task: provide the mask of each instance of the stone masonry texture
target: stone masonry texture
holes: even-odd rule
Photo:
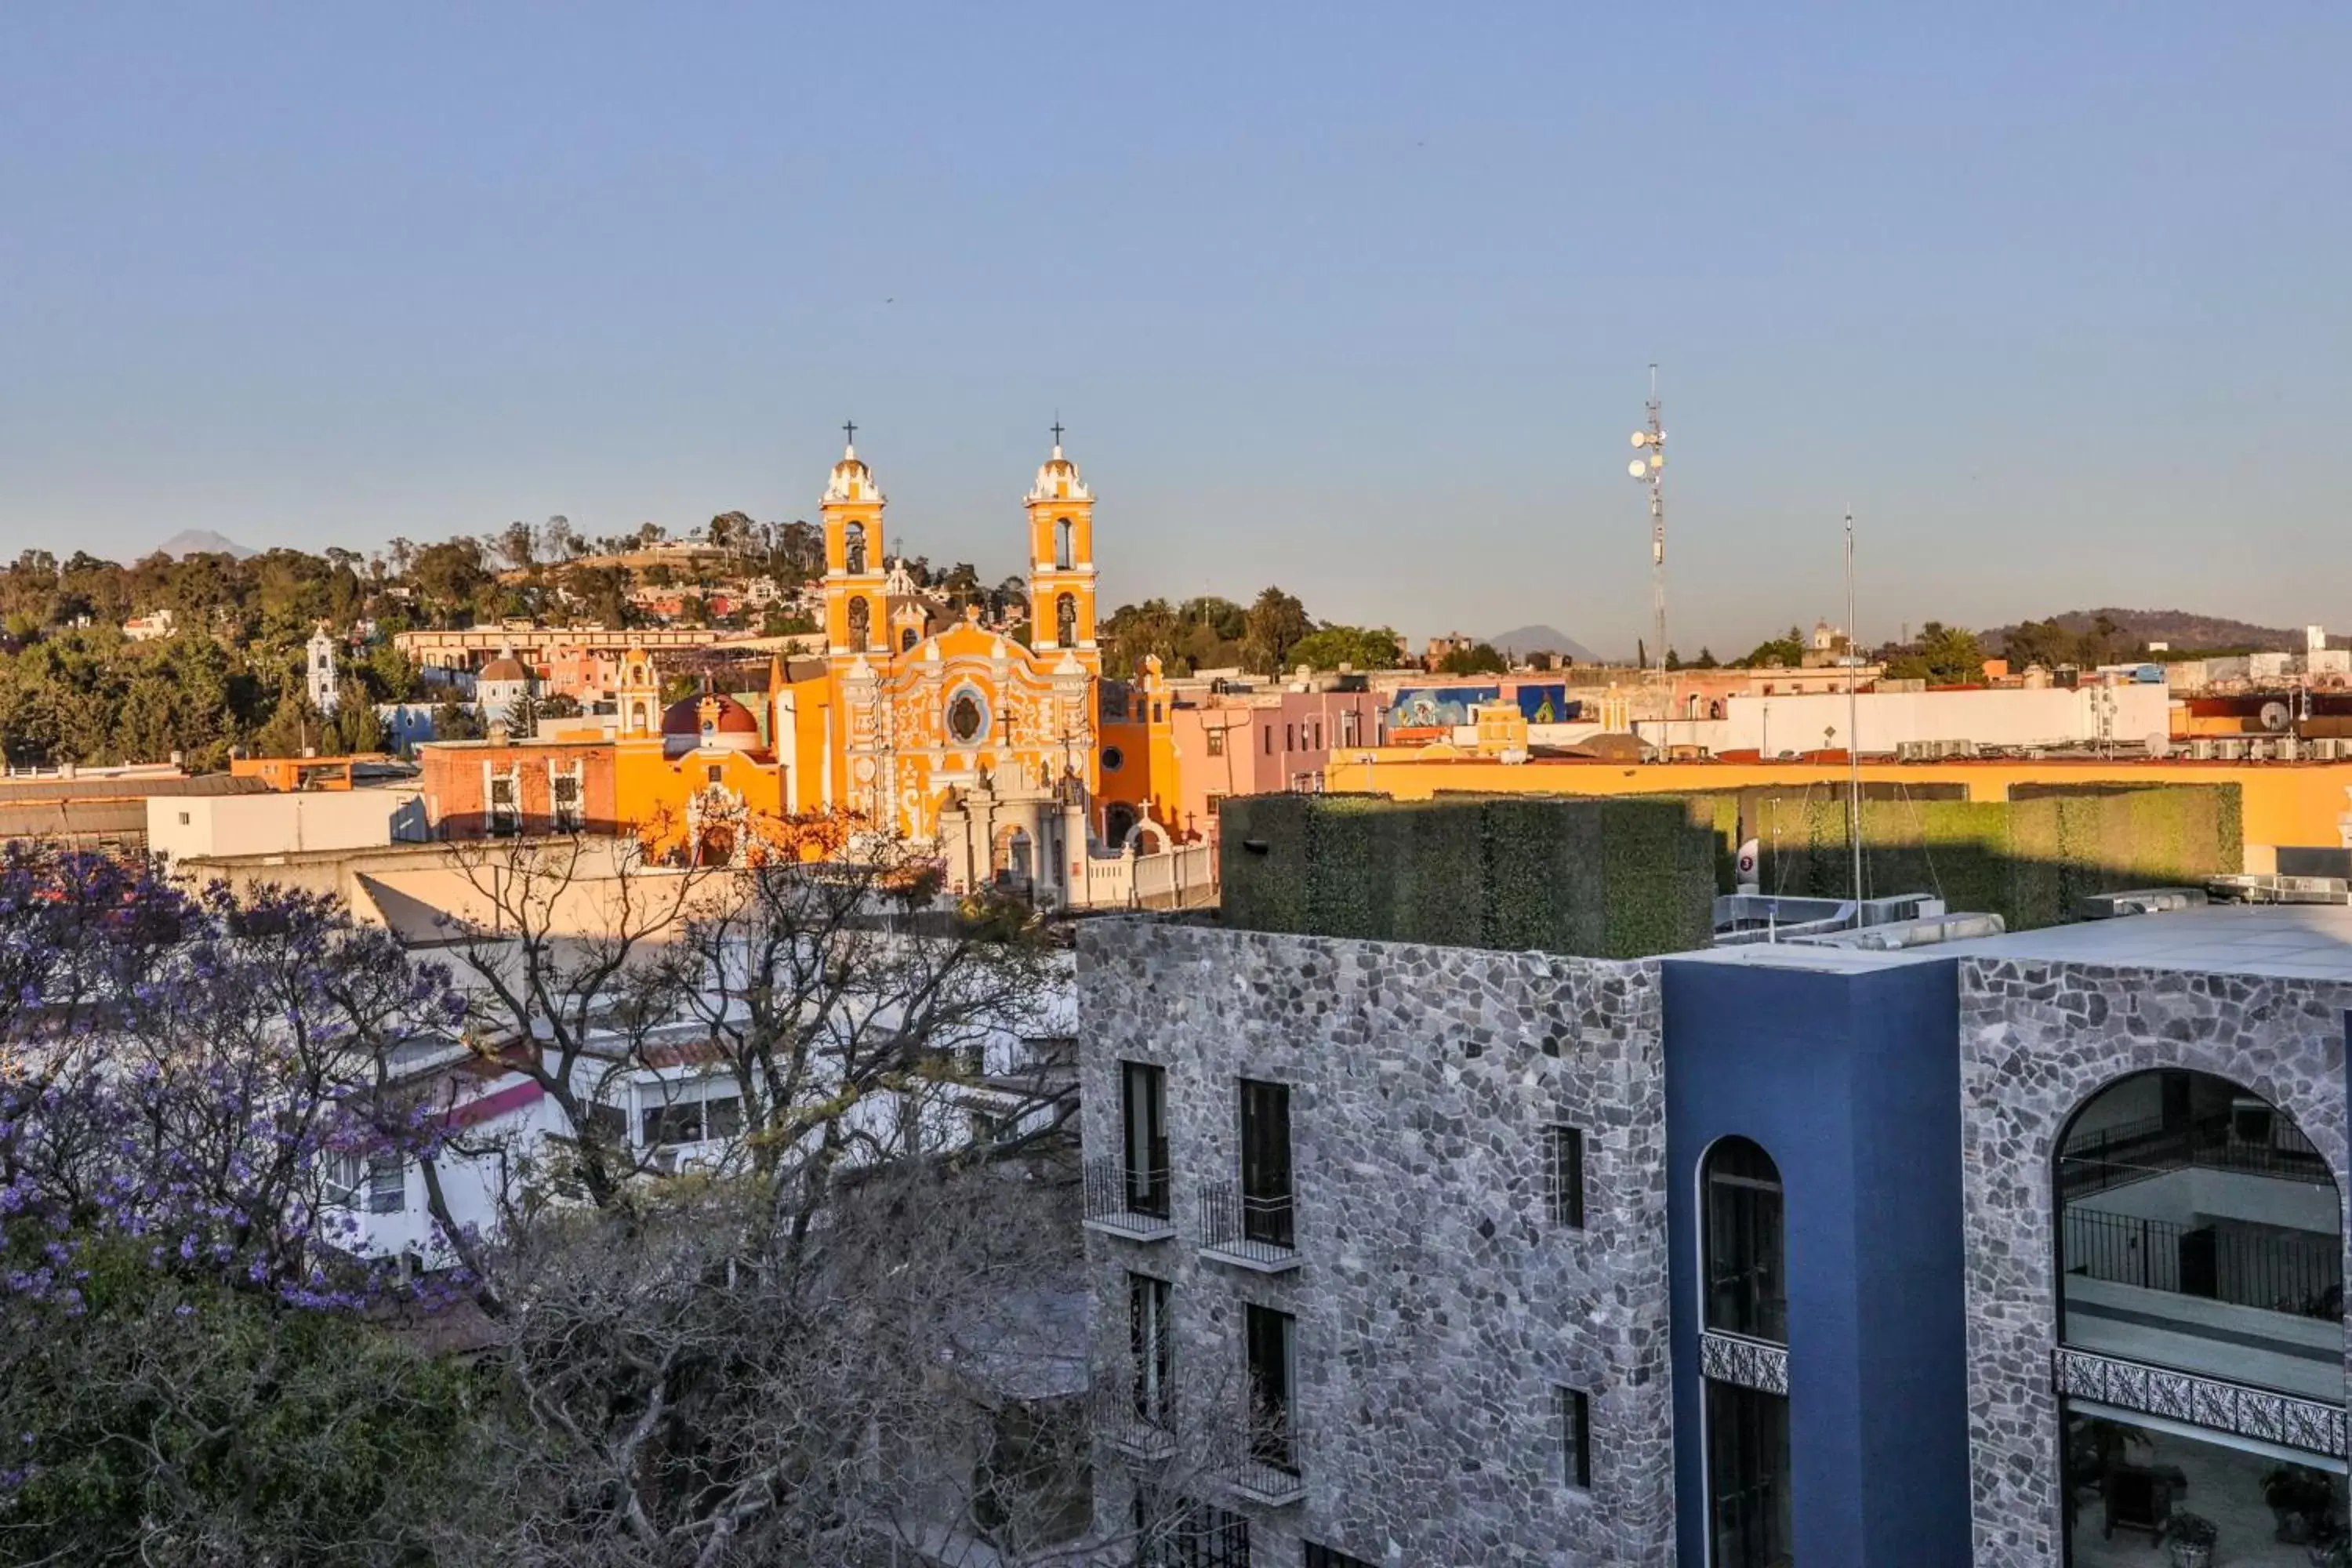
[[[1975,1561],[1979,1568],[2054,1568],[2062,1560],[2059,1425],[2052,1367],[2058,1318],[2053,1239],[2055,1144],[2074,1111],[2112,1079],[2151,1068],[2190,1068],[2228,1078],[2288,1113],[2329,1163],[2340,1195],[2347,1188],[2345,1021],[2352,1007],[2352,984],[2220,973],[2126,969],[1973,955],[1961,961],[1959,993]]]
[[[1171,1281],[1181,1453],[1159,1466],[1133,1466],[1106,1448],[1096,1498],[1107,1528],[1125,1520],[1132,1478],[1234,1509],[1250,1518],[1255,1562],[1293,1564],[1307,1539],[1375,1563],[1669,1568],[1675,1559],[1660,977],[1657,964],[1244,931],[1135,919],[1087,923],[1078,947],[1084,1139],[1092,1159],[1119,1149],[1119,1063],[1132,1059],[1166,1068],[1176,1237],[1153,1244],[1089,1234],[1097,1395],[1127,1388],[1129,1273]],[[1247,1076],[1290,1086],[1297,1268],[1260,1274],[1202,1258],[1198,1247],[1197,1193],[1238,1174],[1238,1080]],[[1265,1509],[1234,1500],[1203,1435],[1226,1426],[1244,1379],[1244,1305],[1271,1306],[1296,1318],[1297,1426],[1304,1502]],[[1585,1226],[1553,1225],[1546,1198],[1547,1128],[1585,1132]],[[1565,1484],[1556,1389],[1591,1396],[1591,1489]]]

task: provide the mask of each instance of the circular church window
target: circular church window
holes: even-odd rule
[[[1101,764],[1105,771],[1117,772],[1123,764],[1123,752],[1117,746],[1104,747],[1101,755]]]
[[[984,729],[986,721],[985,710],[979,700],[971,693],[960,693],[950,703],[947,714],[947,723],[950,733],[957,742],[968,743],[977,739]]]

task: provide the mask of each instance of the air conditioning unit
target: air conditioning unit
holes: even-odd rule
[[[2247,743],[2244,740],[2236,738],[2222,738],[2214,742],[2215,754],[2221,761],[2245,761],[2247,754]]]
[[[2216,755],[2215,741],[2209,737],[2193,737],[2189,742],[2189,749],[2190,759],[2200,761],[2211,761]]]
[[[2279,738],[2273,745],[2273,753],[2277,760],[2284,762],[2296,761],[2300,750],[2297,739],[2290,734]]]
[[[2306,742],[2310,754],[2314,760],[2330,762],[2337,761],[2343,755],[2342,743],[2338,739],[2332,737],[2322,737]]]

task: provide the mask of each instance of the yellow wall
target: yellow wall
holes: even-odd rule
[[[1865,784],[1965,784],[1971,801],[2002,802],[2014,785],[2116,783],[2236,784],[2241,787],[2248,871],[2270,871],[2278,847],[2341,847],[2352,821],[2352,763],[2044,762],[1862,764]],[[1476,758],[1426,758],[1415,748],[1389,747],[1374,752],[1370,763],[1335,755],[1327,770],[1327,788],[1333,792],[1374,792],[1402,799],[1425,799],[1441,791],[1580,795],[1627,795],[1778,786],[1795,789],[1843,787],[1849,775],[1843,764],[1626,763],[1544,760],[1514,765]]]
[[[719,748],[692,751],[676,758],[666,757],[663,741],[657,736],[617,742],[614,753],[616,815],[644,830],[650,846],[658,853],[682,845],[687,831],[689,798],[710,784],[710,768],[719,769],[718,783],[740,798],[749,812],[772,819],[785,815],[782,770],[744,752]]]

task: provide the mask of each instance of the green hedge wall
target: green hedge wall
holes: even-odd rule
[[[1483,797],[1402,804],[1381,797],[1287,795],[1230,798],[1222,805],[1221,865],[1224,920],[1242,928],[1602,957],[1638,957],[1705,946],[1710,938],[1717,839],[1713,806],[1671,796],[1597,799]]]
[[[1617,958],[1692,950],[1711,940],[1711,895],[1734,889],[1732,860],[1743,834],[1759,839],[1764,890],[1814,897],[1849,897],[1851,862],[1844,793],[1819,788],[1791,795],[1761,788],[1682,795],[1566,797],[1455,795],[1410,804],[1378,796],[1276,795],[1230,798],[1222,806],[1221,869],[1225,921],[1249,929]],[[2242,867],[2242,801],[2236,784],[2166,784],[2049,794],[2001,803],[1883,796],[1863,801],[1864,893],[1938,892],[1952,910],[2000,913],[2012,931],[2068,922],[2087,893],[2193,882]]]
[[[2012,931],[2071,921],[2084,895],[2131,888],[2200,882],[2207,876],[2242,868],[2241,795],[2236,784],[2168,784],[2076,790],[1998,803],[1865,797],[1863,805],[1864,891],[1872,897],[1915,891],[1938,892],[1951,910],[2000,913]],[[1730,861],[1742,830],[1760,842],[1763,890],[1814,897],[1849,897],[1852,862],[1843,792],[1816,789],[1794,795],[1750,789],[1711,796],[1709,814],[1718,837],[1718,887],[1731,890]]]

